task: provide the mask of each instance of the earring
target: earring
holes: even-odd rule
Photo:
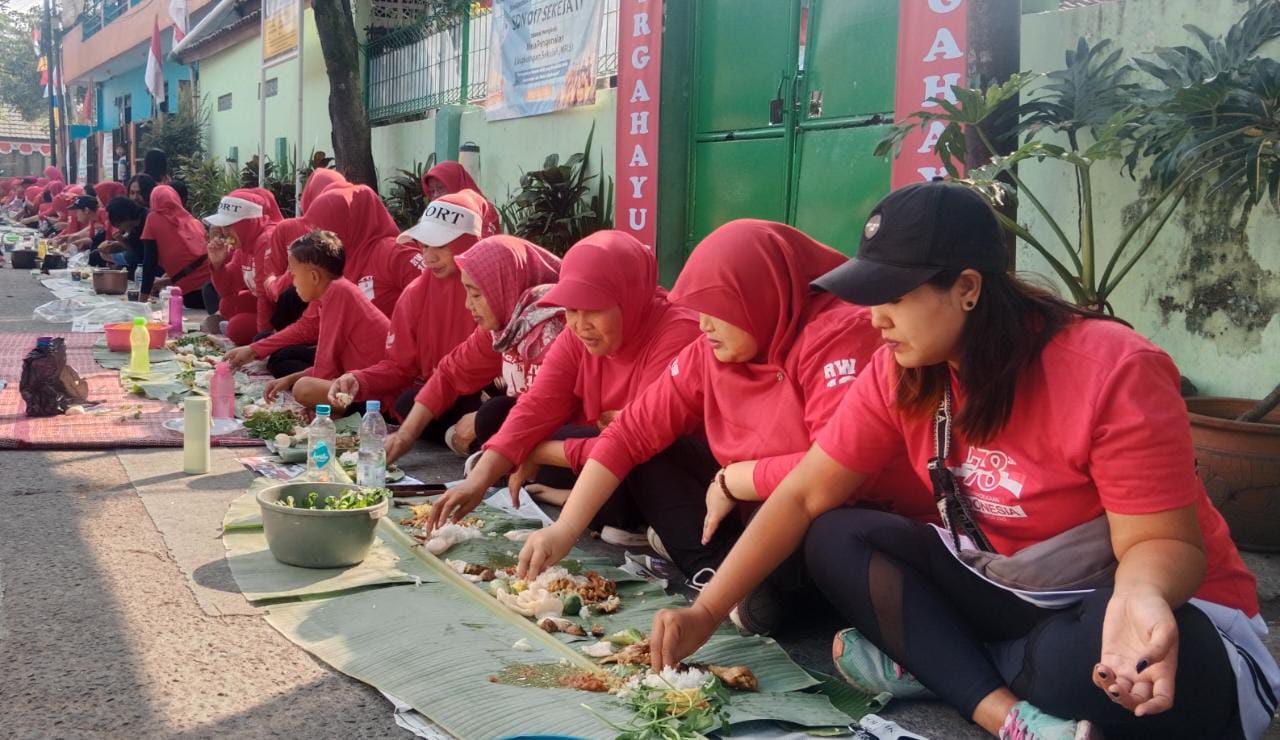
[[[967,301],[964,305],[966,310],[973,310],[976,304],[972,301]]]

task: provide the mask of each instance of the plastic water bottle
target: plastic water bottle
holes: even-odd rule
[[[214,372],[210,380],[210,395],[212,406],[212,418],[217,419],[232,419],[235,415],[235,384],[232,369],[229,363],[224,361],[216,364]]]
[[[168,312],[169,336],[174,337],[180,336],[184,333],[183,320],[183,297],[182,290],[176,286],[170,286],[169,291],[168,304]]]
[[[386,483],[386,459],[385,442],[387,435],[387,427],[381,414],[379,401],[366,401],[366,409],[359,431],[359,446],[357,470],[357,484],[361,486],[383,487]]]
[[[169,299],[171,288],[166,285],[159,293],[159,310],[162,323],[169,324]]]
[[[316,417],[308,428],[307,478],[315,482],[332,482],[329,465],[336,455],[336,428],[330,417],[331,410],[329,405],[321,404],[316,407]]]
[[[135,316],[130,334],[130,351],[129,372],[136,374],[147,374],[150,369],[149,363],[150,337],[145,318]]]

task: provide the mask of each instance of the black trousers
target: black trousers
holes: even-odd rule
[[[675,565],[696,586],[706,585],[743,530],[741,520],[735,516],[727,517],[711,541],[705,547],[700,541],[706,513],[705,494],[720,467],[703,438],[679,438],[667,448],[633,469],[591,523],[593,529],[611,526],[634,531],[648,524],[657,532]],[[485,403],[476,414],[477,445],[481,445],[498,431],[515,402],[514,398],[499,396]],[[535,482],[555,488],[571,488],[576,477],[568,469],[544,465]],[[596,436],[599,432],[595,426],[564,425],[550,438],[558,440]]]
[[[294,287],[291,286],[281,292],[270,318],[270,324],[276,332],[282,330],[296,321],[303,314],[307,303],[301,300]]]
[[[268,369],[273,377],[280,378],[306,369],[314,365],[316,353],[316,345],[296,345],[281,348],[272,353],[266,360]]]
[[[1100,589],[1073,606],[1061,609],[1041,608],[981,579],[952,556],[931,527],[895,514],[861,509],[840,509],[823,514],[811,526],[804,544],[805,561],[813,580],[841,616],[968,720],[983,697],[1002,687],[1056,717],[1094,722],[1107,738],[1228,738],[1240,736],[1235,677],[1215,626],[1203,612],[1189,604],[1175,610],[1180,636],[1174,707],[1164,713],[1137,718],[1092,684],[1092,673],[1100,655],[1102,624],[1112,589]]]
[[[466,414],[477,410],[481,405],[481,395],[477,393],[458,398],[452,406],[439,417],[432,420],[418,438],[443,444],[445,431]],[[402,420],[406,418],[413,408],[416,396],[423,386],[423,383],[414,383],[397,397],[394,410],[396,417]]]

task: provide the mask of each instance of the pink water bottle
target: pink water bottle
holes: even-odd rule
[[[171,337],[176,337],[180,336],[184,333],[183,318],[183,298],[181,289],[175,285],[170,287],[168,312],[169,328],[168,332]]]
[[[226,361],[217,363],[210,381],[210,394],[212,405],[212,418],[217,419],[233,419],[235,415],[234,401],[235,395],[234,377],[231,366]]]

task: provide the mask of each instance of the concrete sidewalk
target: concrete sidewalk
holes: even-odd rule
[[[390,704],[369,687],[333,671],[278,635],[240,595],[227,568],[218,534],[227,503],[242,493],[253,477],[236,458],[260,454],[262,449],[215,450],[210,474],[192,477],[181,474],[181,450],[157,450],[0,452],[0,468],[9,484],[0,495],[0,738],[121,737],[409,737],[392,722]],[[52,296],[24,271],[0,268],[0,331],[67,331],[67,327],[33,322],[30,310]],[[940,703],[896,703],[883,714],[935,740],[978,738],[986,736]],[[834,622],[816,612],[797,621],[778,637],[805,665],[830,673],[829,641]],[[450,453],[418,448],[403,466],[425,480],[447,480],[460,474],[460,461]],[[1280,569],[1275,558],[1247,556],[1259,577],[1266,619],[1274,626],[1280,617]]]

